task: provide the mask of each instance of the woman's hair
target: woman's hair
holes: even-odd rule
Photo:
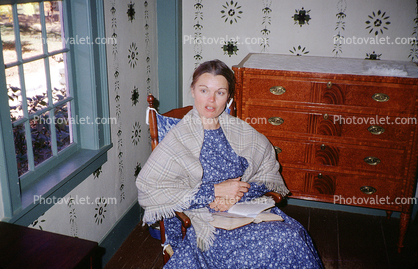
[[[199,65],[193,74],[191,86],[193,88],[199,77],[205,73],[210,73],[214,75],[214,76],[219,75],[223,76],[227,81],[228,83],[228,90],[229,98],[233,98],[235,90],[235,77],[233,71],[223,62],[217,59],[214,60],[208,61],[207,61]]]

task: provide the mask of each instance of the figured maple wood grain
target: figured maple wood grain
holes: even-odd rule
[[[360,191],[360,187],[370,185],[378,190],[375,195],[388,196],[388,204],[361,204],[353,205],[401,212],[400,236],[398,245],[400,251],[410,216],[412,204],[394,205],[395,199],[413,197],[416,185],[418,134],[417,123],[418,101],[418,79],[411,77],[395,77],[307,72],[250,68],[244,67],[246,60],[257,55],[251,54],[233,69],[239,81],[236,91],[237,116],[247,121],[256,129],[267,136],[273,145],[282,150],[276,156],[282,165],[281,172],[286,184],[291,191],[291,197],[326,202],[333,202],[333,195],[340,195],[344,197],[356,196],[366,198],[371,196]],[[286,92],[276,96],[269,91],[272,86],[283,86]],[[281,125],[272,125],[266,120],[280,117]],[[367,157],[380,160],[374,166],[365,162]],[[388,98],[383,102],[372,99],[375,94]]]

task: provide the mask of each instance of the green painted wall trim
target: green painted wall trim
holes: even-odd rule
[[[81,150],[75,153],[65,162],[51,170],[43,179],[39,184],[35,184],[22,193],[22,204],[24,209],[9,220],[3,220],[24,226],[28,226],[54,205],[53,201],[58,201],[58,199],[65,197],[67,194],[82,182],[96,170],[107,161],[107,152],[113,145],[108,145],[99,150]],[[45,189],[45,192],[39,191]],[[65,179],[61,179],[63,175]]]
[[[142,218],[144,210],[139,206],[138,202],[135,202],[127,211],[118,221],[118,222],[98,244],[105,249],[105,253],[102,259],[102,265],[105,266],[127,238],[129,235],[140,222]]]
[[[182,12],[182,1],[180,0],[169,1],[163,0],[157,0],[157,15],[158,59],[158,77],[159,99],[159,112],[164,113],[174,108],[183,107],[182,96]]]

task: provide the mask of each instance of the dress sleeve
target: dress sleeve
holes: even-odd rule
[[[241,201],[244,201],[251,200],[255,198],[259,197],[270,191],[264,184],[260,184],[253,182],[250,183],[250,189],[249,187],[248,192],[244,193],[243,197],[239,200]]]
[[[191,201],[189,209],[196,209],[204,207],[215,200],[214,188],[214,184],[208,183],[202,183],[199,190],[195,195]]]

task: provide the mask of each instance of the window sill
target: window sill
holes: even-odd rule
[[[109,145],[97,150],[90,150],[82,149],[74,153],[65,161],[61,164],[47,172],[41,181],[35,182],[23,190],[21,196],[22,206],[22,210],[8,221],[25,226],[29,225],[56,203],[59,199],[64,197],[73,189],[104,164],[107,160],[107,152],[113,145]]]

